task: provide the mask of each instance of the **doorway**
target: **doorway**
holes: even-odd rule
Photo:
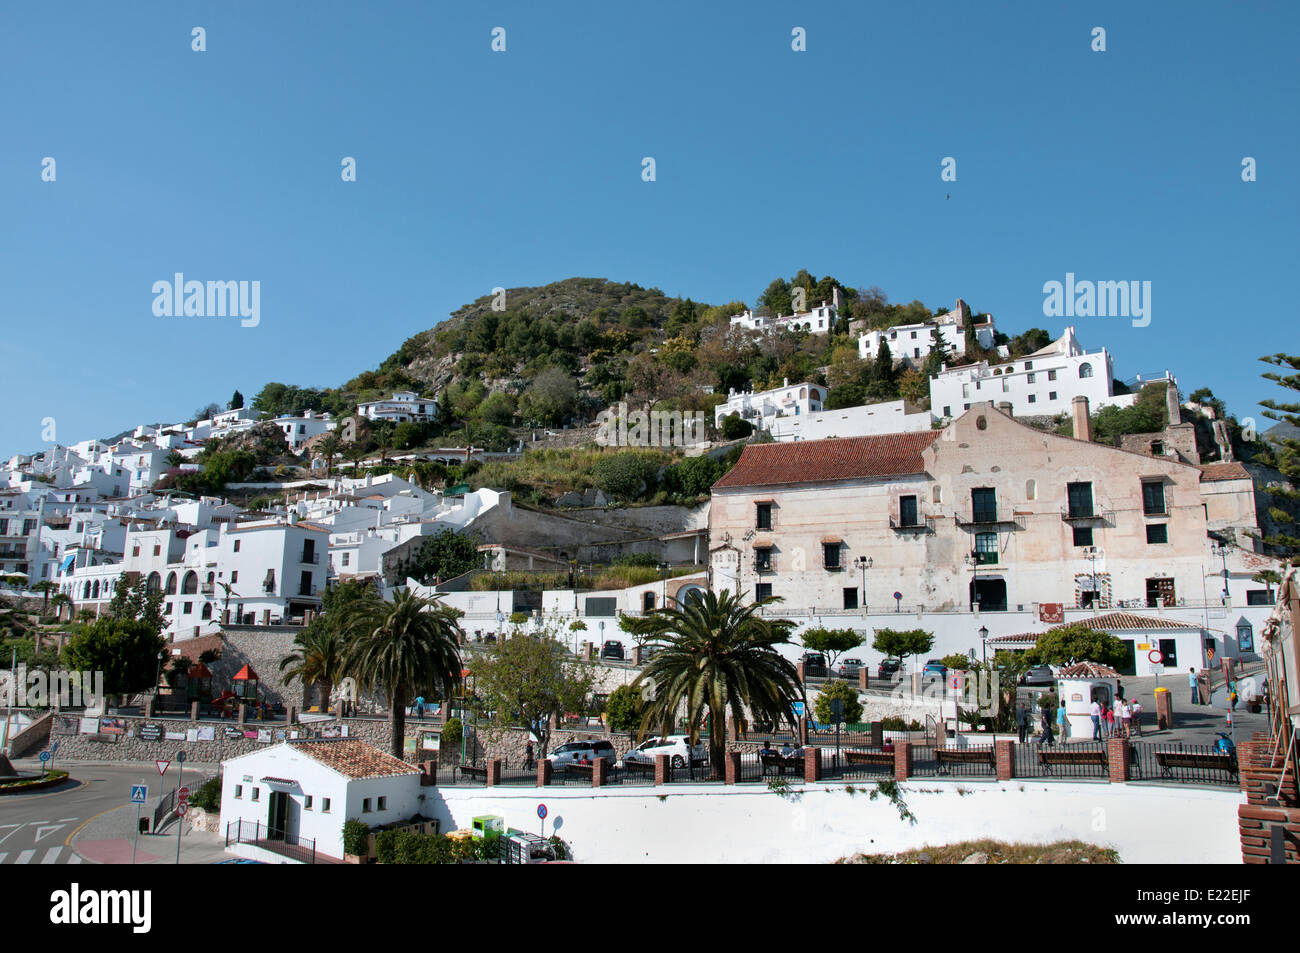
[[[268,840],[286,841],[289,796],[286,792],[270,791],[268,807]]]
[[[1171,606],[1175,605],[1175,587],[1173,578],[1147,578],[1146,583],[1146,591],[1147,607]]]
[[[970,585],[970,596],[972,610],[977,603],[981,611],[1007,611],[1007,589],[1005,580],[993,578],[981,578],[972,581]]]
[[[1164,666],[1175,669],[1178,665],[1178,661],[1176,651],[1176,641],[1173,639],[1159,639],[1159,650],[1162,656]]]

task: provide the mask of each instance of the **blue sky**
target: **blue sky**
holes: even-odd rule
[[[180,420],[238,388],[249,398],[267,381],[337,386],[494,286],[530,286],[577,275],[632,281],[712,303],[755,298],[771,278],[804,268],[936,307],[962,297],[1009,332],[1066,323],[1042,316],[1046,280],[1151,280],[1152,323],[1135,329],[1126,318],[1073,318],[1085,348],[1111,348],[1120,378],[1172,369],[1186,391],[1208,384],[1238,416],[1258,415],[1257,398],[1281,395],[1260,378],[1259,354],[1298,350],[1287,286],[1297,263],[1297,79],[1291,48],[1300,18],[1294,3],[1108,3],[382,4],[174,3],[10,5],[0,35],[1,346],[8,410],[0,419],[0,454],[39,449],[43,418],[54,417],[60,443],[113,434],[141,422]],[[180,271],[189,279],[261,281],[261,323],[252,329],[231,318],[155,317],[151,285]],[[358,182],[340,181],[341,157],[357,158]],[[1242,157],[1256,157],[1259,181],[1241,182]],[[641,157],[656,158],[657,182],[641,181]],[[957,182],[939,180],[944,156],[957,159]],[[191,51],[192,27],[206,28],[207,52]],[[506,28],[506,53],[489,49],[494,26]],[[41,182],[43,157],[57,160],[57,181]],[[792,28],[806,29],[807,52],[791,51]],[[1091,51],[1093,27],[1105,27],[1107,52]]]

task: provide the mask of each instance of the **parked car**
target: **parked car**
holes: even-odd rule
[[[900,660],[893,658],[886,658],[879,663],[877,669],[877,678],[893,678],[899,671],[901,667]]]
[[[553,765],[553,769],[561,769],[570,764],[591,763],[598,759],[605,760],[611,767],[617,760],[617,754],[612,744],[605,740],[588,739],[584,741],[572,741],[562,744],[547,756],[547,760]]]
[[[601,659],[623,660],[625,656],[622,643],[617,641],[607,641],[603,643],[600,655]]]
[[[701,742],[693,746],[689,745],[689,737],[685,735],[673,735],[664,737],[656,737],[648,739],[624,756],[623,762],[654,763],[656,756],[660,754],[670,755],[670,764],[674,767],[684,767],[689,757],[692,764],[703,764],[708,762],[708,750],[706,745]]]
[[[1042,664],[1033,666],[1026,671],[1020,678],[1020,684],[1027,686],[1054,686],[1056,682],[1056,677],[1051,665]]]
[[[846,658],[840,665],[838,669],[838,674],[843,678],[849,679],[856,678],[860,670],[866,667],[860,658]]]
[[[641,657],[643,662],[648,661],[664,649],[664,645],[656,643],[646,643],[641,646]]]
[[[923,669],[923,679],[928,681],[936,678],[940,679],[944,678],[947,672],[947,667],[940,660],[934,659],[929,659],[926,663]]]
[[[829,671],[825,657],[822,653],[810,652],[805,652],[799,661],[804,665],[805,677],[828,677]]]

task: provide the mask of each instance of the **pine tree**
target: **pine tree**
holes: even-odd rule
[[[1289,485],[1269,487],[1267,492],[1277,504],[1269,507],[1268,513],[1277,529],[1274,534],[1262,537],[1264,544],[1277,549],[1279,555],[1295,558],[1300,552],[1300,535],[1297,531],[1297,514],[1300,510],[1300,472],[1300,439],[1284,435],[1261,442],[1262,448],[1253,461],[1276,469],[1285,477]],[[1264,416],[1300,428],[1300,402],[1281,403],[1269,399],[1260,401]],[[1300,391],[1300,374],[1268,371],[1260,376],[1290,391]],[[1300,356],[1278,353],[1260,358],[1263,362],[1285,370],[1300,371]]]
[[[244,406],[244,398],[240,391],[236,389],[228,405],[228,410],[233,410],[242,409]]]

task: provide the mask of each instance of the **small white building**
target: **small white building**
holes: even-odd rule
[[[824,302],[809,311],[785,316],[777,316],[759,315],[749,310],[730,317],[730,324],[752,330],[769,331],[779,329],[802,330],[817,334],[827,334],[834,325],[838,313],[836,304]]]
[[[776,441],[781,442],[875,435],[879,434],[926,431],[932,428],[933,419],[928,411],[918,409],[903,399],[794,416],[778,416],[771,422],[770,433]]]
[[[296,454],[307,441],[323,433],[335,429],[337,425],[328,412],[318,415],[308,409],[300,416],[296,417],[285,415],[275,419],[274,423],[284,432],[287,444]]]
[[[357,411],[360,416],[373,420],[387,420],[397,422],[426,422],[436,419],[439,405],[435,399],[419,397],[415,392],[397,392],[389,399],[364,402],[357,405]]]
[[[806,382],[790,386],[786,378],[782,387],[755,393],[730,391],[727,401],[715,407],[715,425],[721,425],[723,418],[736,414],[751,424],[755,430],[770,430],[777,417],[799,417],[822,411],[828,391],[826,387]]]
[[[969,307],[962,299],[957,299],[955,311],[938,316],[934,320],[869,331],[859,336],[859,357],[865,361],[876,358],[882,344],[887,345],[894,360],[918,367],[941,341],[947,354],[951,356],[964,356],[966,352],[966,325],[971,322]],[[984,322],[974,324],[972,330],[978,345],[985,350],[994,349],[994,324],[991,316],[985,316]]]
[[[339,859],[343,857],[343,824],[355,818],[372,827],[413,820],[422,809],[419,773],[414,767],[360,740],[342,738],[334,739],[293,740],[224,761],[220,820],[222,833],[231,844],[231,853],[264,860],[266,850],[276,854],[278,845],[313,848],[318,855]]]

